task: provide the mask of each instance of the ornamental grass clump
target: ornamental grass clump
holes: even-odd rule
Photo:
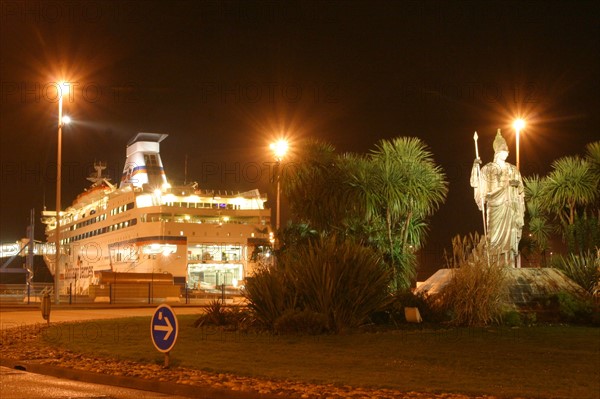
[[[384,267],[381,255],[371,248],[359,245],[349,239],[341,239],[334,236],[320,239],[299,250],[286,260],[286,270],[294,285],[295,291],[304,309],[327,317],[327,329],[336,333],[359,326],[366,321],[371,314],[384,308],[392,299],[389,290],[391,275]]]
[[[559,256],[555,265],[561,270],[570,278],[586,290],[589,294],[599,296],[600,294],[600,250],[596,251],[588,251],[582,254],[577,255],[572,253],[567,256]]]
[[[441,306],[445,307],[451,316],[451,322],[456,325],[481,326],[502,322],[502,316],[510,307],[508,303],[508,294],[506,272],[506,267],[502,266],[495,256],[488,254],[482,239],[476,234],[462,238],[458,236],[453,239],[453,257],[450,265],[454,268],[452,278],[442,295]]]
[[[273,329],[276,321],[279,318],[288,310],[296,308],[296,296],[285,271],[279,268],[273,267],[263,267],[256,272],[252,277],[247,279],[246,285],[243,294],[247,300],[249,309],[255,322],[260,326],[267,329]]]
[[[374,249],[357,244],[351,240],[331,236],[313,240],[302,246],[289,251],[279,259],[277,267],[261,269],[247,281],[245,293],[249,308],[258,322],[268,329],[281,333],[293,332],[314,334],[321,332],[337,333],[357,327],[366,322],[371,314],[383,309],[391,299],[390,291],[391,277],[384,265],[381,255]]]
[[[204,313],[193,323],[194,327],[204,327],[208,326],[221,327],[225,330],[242,330],[248,328],[251,322],[247,311],[243,308],[239,306],[226,306],[219,300],[212,300],[209,304]]]

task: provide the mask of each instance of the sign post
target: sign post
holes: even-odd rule
[[[164,368],[169,368],[169,353],[175,344],[178,334],[178,323],[177,318],[172,308],[169,305],[163,304],[157,307],[151,321],[150,329],[152,342],[158,351],[165,354]]]
[[[41,304],[41,308],[42,316],[45,321],[46,319],[49,326],[50,322],[51,302],[50,296],[47,292],[42,298]]]

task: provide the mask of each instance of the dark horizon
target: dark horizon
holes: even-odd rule
[[[88,185],[86,179],[94,160],[107,161],[113,178],[120,179],[127,141],[138,132],[156,132],[170,134],[160,147],[168,178],[183,183],[187,156],[187,181],[198,181],[202,188],[245,191],[256,187],[270,195],[267,205],[273,208],[274,189],[269,182],[268,166],[273,160],[267,145],[283,133],[292,141],[314,137],[331,143],[341,152],[367,153],[380,140],[403,136],[419,136],[430,148],[436,161],[444,168],[451,188],[446,202],[431,220],[428,243],[424,249],[428,269],[438,269],[444,248],[449,248],[452,236],[481,230],[481,219],[468,182],[474,155],[473,132],[478,131],[480,153],[484,162],[492,161],[492,139],[500,127],[511,149],[508,161],[515,164],[513,120],[517,115],[528,119],[520,144],[522,175],[547,174],[554,159],[584,153],[586,144],[598,139],[600,99],[600,16],[596,3],[557,1],[541,3],[494,1],[479,4],[427,1],[418,2],[364,1],[221,2],[149,1],[79,3],[56,1],[1,1],[0,70],[1,78],[0,133],[0,242],[24,237],[30,209],[54,208],[57,110],[53,83],[62,78],[78,85],[63,108],[75,121],[63,131],[63,209]],[[43,240],[43,229],[38,219],[35,238]]]

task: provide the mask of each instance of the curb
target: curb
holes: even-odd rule
[[[110,375],[49,365],[43,365],[35,362],[6,359],[0,358],[0,366],[23,371],[82,382],[99,384],[166,394],[202,399],[280,399],[286,396],[271,394],[263,394],[252,391],[248,392],[236,391],[219,388],[213,388],[206,386],[200,386],[188,385],[131,377]]]

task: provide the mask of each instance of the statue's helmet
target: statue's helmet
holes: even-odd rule
[[[508,152],[508,146],[504,138],[502,137],[500,129],[498,129],[497,134],[494,140],[493,145],[494,152],[497,153],[501,151],[505,151]]]

